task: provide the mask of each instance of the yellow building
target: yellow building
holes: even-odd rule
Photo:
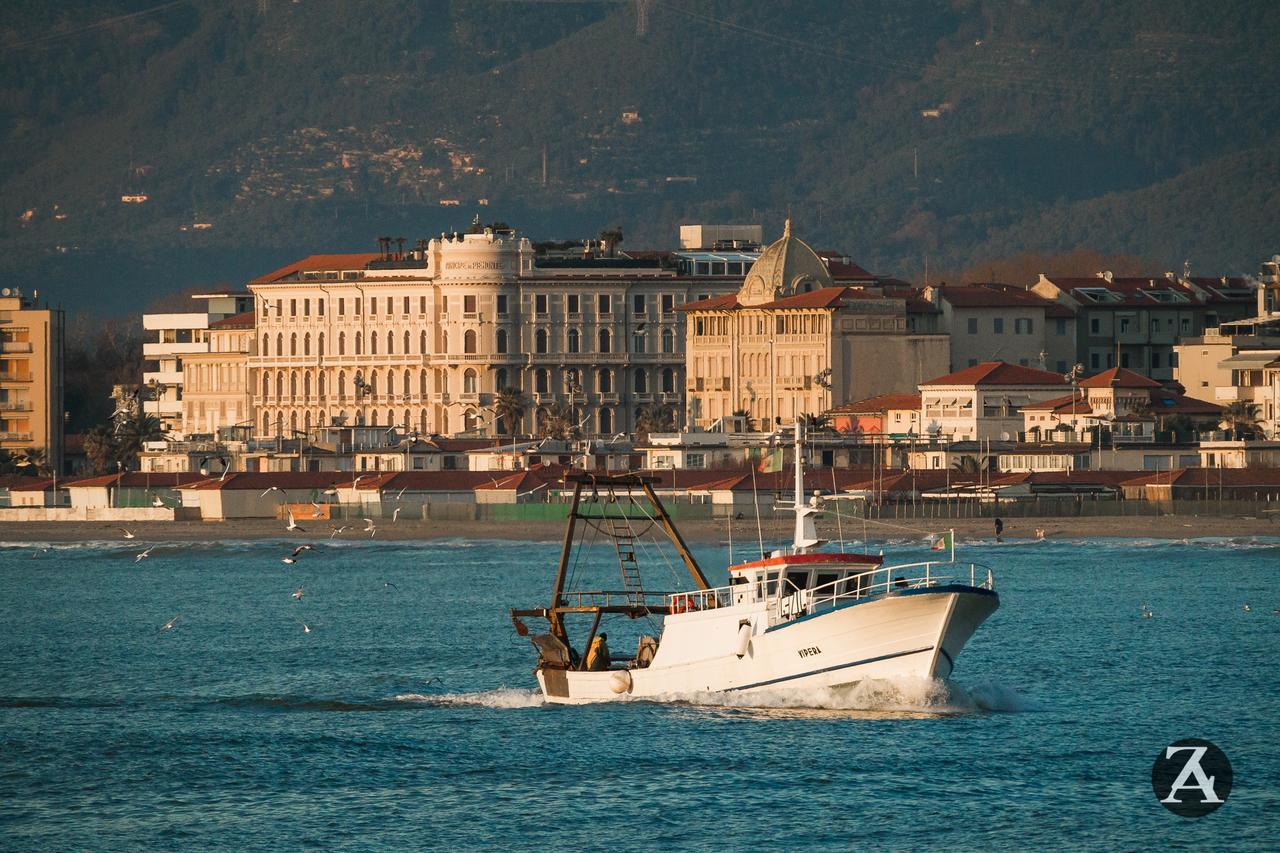
[[[63,410],[64,400],[63,356],[64,352],[64,316],[62,310],[39,307],[14,288],[4,288],[0,293],[0,450],[16,455],[34,452],[43,455],[48,465],[55,470],[61,470],[64,432]]]
[[[220,427],[253,424],[253,415],[249,376],[249,358],[254,345],[255,315],[250,311],[208,323],[206,332],[207,352],[187,353],[182,364],[182,431],[187,435],[214,435]]]
[[[887,393],[912,392],[921,381],[949,369],[949,343],[947,335],[909,333],[905,299],[879,297],[857,288],[836,286],[826,264],[806,243],[793,235],[788,220],[782,238],[770,245],[753,265],[737,293],[686,304],[687,400],[690,424],[709,428],[715,424],[743,426],[733,415],[743,410],[757,429],[771,430],[777,418],[786,424],[800,414],[816,414],[845,403]]]

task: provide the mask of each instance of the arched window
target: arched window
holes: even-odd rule
[[[284,374],[283,371],[276,373],[276,398],[278,399],[283,397],[284,393],[283,391],[284,387]]]
[[[411,380],[410,371],[406,369],[403,371],[402,380],[402,395],[407,399],[411,394]]]
[[[304,399],[309,401],[311,394],[311,373],[309,371],[304,374],[303,381],[303,393]]]
[[[309,410],[305,413],[304,424],[304,430],[310,432],[312,425],[312,414]]]
[[[355,336],[355,354],[360,356],[363,352],[363,336],[361,332],[357,332]]]
[[[441,336],[441,353],[446,354],[449,352],[449,336],[447,331],[442,331]]]
[[[290,414],[290,426],[291,432],[298,432],[298,413],[295,411]]]
[[[642,368],[637,368],[634,372],[633,389],[635,393],[640,394],[647,393],[647,372]]]
[[[424,435],[429,434],[428,425],[428,418],[427,411],[425,408],[420,411],[419,431]]]
[[[419,353],[424,354],[428,353],[427,334],[425,331],[421,331],[419,339]]]
[[[303,344],[304,344],[303,353],[305,355],[310,355],[311,347],[311,336],[309,332],[304,335],[304,339]]]
[[[410,333],[406,330],[403,334],[403,346],[402,353],[408,355],[411,351],[410,345],[411,345]]]
[[[570,328],[567,334],[567,349],[569,353],[580,353],[580,335],[577,329]]]
[[[495,345],[495,349],[498,354],[503,354],[507,353],[507,333],[505,329],[500,329],[496,331]]]
[[[419,394],[425,398],[428,394],[428,372],[424,369],[420,371]]]
[[[284,355],[284,339],[282,333],[278,333],[276,340],[276,353],[277,357]]]
[[[297,356],[297,337],[296,333],[291,333],[290,340],[290,348],[289,352],[291,356]]]
[[[369,336],[369,346],[370,354],[374,355],[378,354],[378,336],[376,332],[371,332]]]
[[[581,385],[581,379],[579,369],[572,368],[565,371],[565,389],[568,394],[581,394],[584,390]]]
[[[377,393],[377,370],[370,372],[367,382],[367,393],[372,397],[376,397]]]
[[[535,391],[538,393],[549,393],[549,371],[546,369],[538,369],[535,373]]]
[[[475,330],[466,330],[464,334],[464,354],[474,354],[477,350],[477,338]]]
[[[636,330],[633,335],[633,340],[632,351],[636,353],[642,353],[646,352],[646,338],[645,333],[641,330]]]
[[[538,329],[535,334],[535,352],[539,354],[545,354],[548,350],[548,335],[546,329]]]
[[[270,434],[271,430],[270,426],[271,422],[269,412],[264,411],[262,418],[262,431],[263,435]]]
[[[669,329],[663,329],[661,339],[662,353],[667,354],[673,354],[675,350],[674,345],[674,333]]]
[[[408,432],[411,426],[411,414],[410,410],[406,408],[403,413],[403,419],[402,424],[406,432]]]
[[[607,435],[613,433],[613,411],[609,408],[601,408],[598,415],[599,425],[599,433]]]
[[[379,426],[378,419],[378,414],[376,409],[373,409],[370,414],[369,426]]]
[[[609,329],[603,328],[599,330],[598,341],[598,351],[601,353],[609,353],[611,350],[611,335]]]
[[[338,355],[341,356],[345,355],[346,341],[345,332],[340,332],[338,342]]]
[[[477,394],[477,375],[475,370],[469,368],[464,371],[463,382],[463,394]]]
[[[323,371],[318,374],[317,388],[318,394],[321,400],[324,400],[326,393],[326,375]]]
[[[268,371],[263,373],[262,382],[262,396],[264,400],[269,397],[270,389],[270,372]]]
[[[345,371],[340,371],[338,375],[337,394],[339,400],[341,401],[345,400],[346,393],[346,376]]]
[[[674,393],[674,370],[671,368],[665,368],[662,372],[662,392],[667,393]]]
[[[386,392],[389,398],[394,398],[395,392],[395,374],[394,370],[388,370],[387,379],[387,385]]]
[[[386,339],[387,347],[387,354],[394,354],[394,337],[392,332],[388,330]]]
[[[507,372],[506,368],[498,368],[495,372],[495,389],[500,392],[507,388]]]
[[[262,340],[262,349],[261,354],[264,358],[270,355],[269,348],[269,335],[263,333]]]
[[[613,377],[611,369],[601,369],[599,372],[599,393],[613,393]]]
[[[289,384],[291,398],[296,398],[298,394],[298,376],[296,371],[290,374],[290,386]]]
[[[320,332],[318,339],[317,353],[320,357],[325,355],[325,334]]]

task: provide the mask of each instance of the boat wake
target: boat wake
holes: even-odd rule
[[[542,694],[536,689],[499,688],[492,690],[460,693],[424,694],[411,693],[394,696],[395,701],[437,707],[481,707],[499,709],[516,709],[540,707],[546,704]]]
[[[992,712],[1010,713],[1036,710],[1035,703],[1012,688],[990,683],[967,686],[952,682],[930,679],[903,678],[868,680],[843,687],[780,689],[748,693],[716,692],[663,696],[663,701],[696,706],[750,710],[863,712],[872,715],[955,715]]]

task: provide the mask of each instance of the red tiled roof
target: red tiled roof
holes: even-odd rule
[[[872,281],[876,280],[876,276],[850,260],[845,260],[846,256],[833,250],[821,250],[815,252],[825,263],[833,279],[838,281],[843,280]]]
[[[1083,305],[1092,308],[1144,307],[1202,305],[1202,301],[1191,289],[1182,283],[1165,277],[1117,277],[1109,281],[1100,277],[1066,277],[1046,276],[1047,280],[1072,296]],[[1082,288],[1101,288],[1121,298],[1098,303],[1084,294],[1076,295],[1074,291]],[[1172,302],[1161,302],[1143,294],[1160,291],[1173,292],[1185,297],[1186,301]]]
[[[837,307],[844,299],[853,299],[874,300],[882,297],[858,288],[837,286],[816,289],[808,292],[796,294],[761,304],[749,306],[740,305],[736,294],[715,297],[679,306],[679,310],[685,311],[704,310],[731,310],[741,308],[752,308],[773,310],[827,308]]]
[[[896,393],[882,395],[855,402],[845,404],[828,411],[834,413],[877,413],[892,410],[919,410],[921,406],[921,395],[908,393]]]
[[[683,304],[676,309],[682,311],[705,310],[726,310],[738,307],[737,294],[727,294]]]
[[[1145,377],[1125,368],[1115,367],[1078,382],[1078,388],[1107,388],[1111,387],[1124,388],[1157,388],[1162,387],[1160,383]]]
[[[253,328],[255,325],[255,312],[250,310],[209,323],[209,329],[236,328]]]
[[[1092,408],[1084,398],[1084,394],[1069,394],[1065,396],[1025,405],[1019,407],[1019,411],[1046,411],[1057,414],[1066,413],[1072,413],[1082,415],[1092,413]]]
[[[1055,303],[1029,291],[1012,285],[994,284],[947,285],[937,287],[941,297],[953,305],[959,307],[1016,307],[1045,308]]]
[[[1174,486],[1182,488],[1225,487],[1257,487],[1280,488],[1280,468],[1182,468],[1171,471],[1152,472],[1143,474],[1124,481],[1123,485],[1130,486],[1153,485],[1169,485],[1171,481]]]
[[[1166,392],[1152,392],[1153,414],[1166,413],[1214,416],[1220,415],[1224,410],[1222,406],[1209,402],[1183,395]]]
[[[923,382],[922,386],[1029,386],[1066,385],[1066,380],[1059,374],[1033,368],[1010,364],[1002,361],[989,361],[947,375]]]
[[[126,488],[173,488],[205,480],[206,476],[196,472],[124,472],[120,473],[82,478],[67,482],[68,488],[88,488],[116,486]]]
[[[382,253],[352,253],[348,254],[326,254],[312,255],[277,269],[253,280],[256,283],[270,283],[279,281],[302,272],[328,270],[362,270],[371,262],[383,258]]]

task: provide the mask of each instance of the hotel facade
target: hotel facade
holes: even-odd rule
[[[15,288],[5,288],[0,294],[0,450],[16,455],[40,454],[52,470],[61,470],[64,445],[64,382],[63,367],[65,343],[64,315],[62,310],[39,306]]]
[[[292,437],[332,425],[388,427],[409,434],[498,434],[535,432],[554,414],[567,417],[586,434],[606,435],[633,430],[641,406],[663,406],[677,425],[684,425],[685,335],[677,305],[738,290],[740,276],[688,275],[657,262],[588,257],[536,262],[531,242],[512,232],[486,229],[479,233],[445,235],[419,244],[417,251],[312,256],[249,282],[255,310],[253,339],[245,357],[252,420],[259,437]],[[494,407],[500,390],[520,389],[526,405],[520,424],[501,424]]]

